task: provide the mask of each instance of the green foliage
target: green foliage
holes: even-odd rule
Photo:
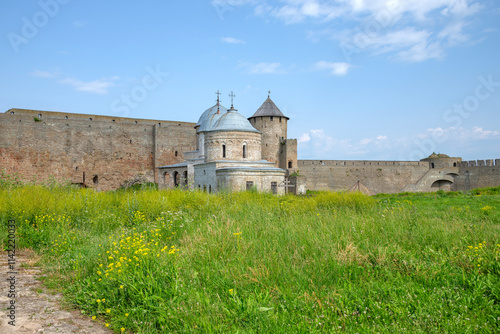
[[[464,193],[433,193],[366,196],[359,193],[314,192],[304,196],[276,196],[251,192],[208,194],[196,191],[161,191],[145,188],[104,192],[66,187],[28,186],[0,187],[0,237],[5,245],[7,220],[16,219],[18,247],[30,247],[42,255],[42,263],[50,275],[48,284],[63,287],[67,300],[90,317],[108,323],[115,332],[152,333],[172,332],[177,333],[331,333],[414,332],[418,333],[469,332],[493,333],[498,331],[500,312],[500,235],[500,195],[497,187]]]

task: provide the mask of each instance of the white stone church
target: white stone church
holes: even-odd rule
[[[289,174],[294,172],[297,165],[297,141],[293,139],[287,139],[287,118],[268,96],[264,103],[248,120],[234,108],[232,104],[230,109],[225,108],[217,98],[217,103],[202,114],[195,127],[196,131],[196,151],[184,152],[185,162],[159,167],[159,175],[163,189],[179,187],[187,189],[197,189],[209,192],[228,191],[237,191],[254,189],[260,192],[269,192],[281,195],[287,191],[296,192],[287,180]]]

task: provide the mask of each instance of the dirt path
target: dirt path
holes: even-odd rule
[[[8,316],[10,312],[9,307],[11,300],[8,296],[11,285],[9,281],[13,275],[9,274],[8,258],[6,252],[0,252],[0,323],[0,334],[19,333],[80,333],[111,334],[111,330],[105,328],[100,324],[88,318],[82,316],[78,311],[66,310],[61,306],[62,294],[50,294],[37,278],[41,273],[41,268],[31,266],[36,260],[34,253],[27,251],[17,252],[15,258],[16,262],[15,287],[16,296],[15,309],[15,326],[8,324],[11,320]]]

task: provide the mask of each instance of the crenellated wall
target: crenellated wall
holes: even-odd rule
[[[12,109],[0,115],[0,169],[9,174],[17,174],[25,181],[43,182],[51,177],[76,183],[84,183],[88,186],[103,190],[116,189],[126,181],[141,176],[153,182],[156,176],[155,168],[161,165],[176,163],[183,160],[182,152],[195,149],[195,138],[194,123],[138,119],[17,109]]]
[[[490,159],[486,160],[463,161],[459,167],[459,174],[454,178],[454,182],[450,190],[462,190],[466,191],[471,189],[494,186],[500,186],[500,159]]]

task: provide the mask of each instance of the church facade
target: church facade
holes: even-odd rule
[[[276,194],[282,194],[288,189],[296,186],[290,184],[287,177],[297,164],[297,150],[296,140],[287,138],[287,123],[289,118],[285,117],[269,96],[258,110],[248,119],[238,112],[232,104],[229,110],[217,100],[216,104],[203,113],[194,127],[196,131],[196,150],[183,152],[184,162],[159,167],[159,187],[169,189],[177,187],[202,190],[210,192],[227,191],[237,191],[254,189],[261,192],[270,192]]]

